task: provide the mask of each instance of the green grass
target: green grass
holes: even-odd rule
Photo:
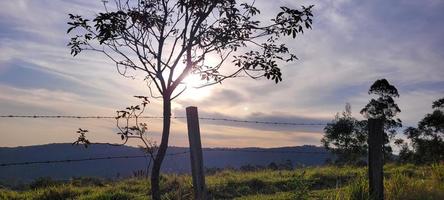
[[[346,166],[342,167],[327,166],[323,167],[312,167],[288,171],[278,171],[266,170],[251,172],[244,172],[229,170],[222,171],[206,177],[208,192],[213,199],[235,199],[239,200],[258,199],[328,199],[333,200],[346,199],[368,199],[368,181],[366,177],[367,171],[366,167],[356,167]],[[148,180],[133,178],[116,181],[106,181],[88,178],[78,178],[68,182],[53,182],[44,179],[40,179],[22,189],[0,189],[0,200],[7,199],[51,200],[64,199],[97,200],[116,200],[133,199],[140,200],[149,199],[148,192],[150,187]],[[444,164],[437,164],[429,166],[415,166],[410,164],[402,165],[389,164],[384,167],[385,187],[385,199],[390,200],[403,199],[444,199]],[[163,194],[163,199],[193,199],[191,176],[185,175],[162,175],[161,180],[161,186]]]

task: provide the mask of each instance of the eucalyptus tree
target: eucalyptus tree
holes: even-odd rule
[[[367,154],[367,133],[366,129],[367,125],[367,122],[358,120],[352,116],[350,103],[346,103],[345,110],[341,116],[338,112],[335,117],[324,129],[325,134],[321,141],[325,148],[336,155],[335,164],[351,164],[356,165],[361,163],[364,161],[362,160]]]
[[[398,128],[402,127],[402,121],[395,116],[402,111],[400,109],[393,98],[399,98],[399,93],[395,86],[390,84],[386,79],[381,79],[375,81],[371,86],[367,94],[373,94],[379,97],[370,99],[370,101],[360,112],[365,118],[380,119],[384,120],[384,145],[383,149],[385,157],[385,159],[388,159],[392,152],[392,149],[390,145],[390,140],[394,138],[395,135]]]
[[[205,81],[204,86],[220,83],[227,79],[244,76],[256,79],[264,77],[277,83],[282,81],[282,73],[279,67],[280,64],[298,59],[280,39],[284,37],[294,38],[306,29],[310,29],[312,25],[312,6],[302,7],[298,9],[283,7],[272,17],[266,18],[255,5],[255,1],[240,3],[234,0],[115,0],[104,4],[104,11],[90,18],[74,14],[69,14],[68,31],[73,36],[67,45],[71,48],[71,54],[75,56],[84,51],[95,51],[103,54],[115,63],[119,73],[125,76],[130,76],[129,71],[134,70],[143,72],[152,96],[160,97],[163,103],[163,127],[161,141],[154,160],[151,177],[153,199],[160,199],[159,178],[161,165],[166,153],[170,133],[171,115],[171,101],[178,97],[186,88],[182,81],[190,74],[197,74]]]
[[[440,162],[444,161],[444,97],[433,102],[432,108],[435,110],[432,113],[426,114],[422,120],[418,122],[417,128],[411,127],[407,128],[404,133],[411,141],[413,149],[413,152],[407,152],[413,154],[411,159],[417,163],[421,163]]]

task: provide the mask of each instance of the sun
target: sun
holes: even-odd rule
[[[201,80],[200,76],[196,74],[189,74],[183,81],[183,82],[187,88],[185,92],[183,93],[183,97],[187,99],[196,100],[200,101],[210,96],[211,92],[211,87],[207,87],[197,88],[206,84],[206,80]]]
[[[201,80],[200,76],[197,74],[189,74],[183,81],[186,85],[187,87],[192,88],[198,87],[206,83],[205,82],[204,80]]]

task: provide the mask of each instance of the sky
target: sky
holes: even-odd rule
[[[439,0],[400,0],[386,1],[382,0],[366,1],[336,0],[303,1],[285,0],[274,1],[256,0],[257,7],[262,10],[262,18],[266,20],[279,11],[279,6],[298,8],[302,5],[315,5],[313,28],[294,39],[283,40],[298,57],[297,61],[280,66],[283,73],[283,82],[276,84],[265,79],[255,80],[244,78],[228,80],[222,84],[200,89],[189,89],[173,103],[173,116],[183,116],[186,106],[198,106],[200,117],[210,117],[282,122],[307,123],[325,123],[331,121],[337,112],[343,112],[346,102],[351,103],[353,116],[362,119],[359,111],[372,97],[367,92],[371,84],[378,79],[385,78],[399,89],[400,97],[396,100],[402,111],[399,116],[405,126],[413,126],[428,113],[432,111],[431,105],[434,100],[444,97],[444,21],[444,2]],[[91,17],[104,10],[100,0],[17,0],[0,2],[0,115],[98,115],[115,116],[115,111],[138,103],[133,95],[148,95],[149,91],[142,77],[126,78],[118,74],[114,64],[102,55],[89,52],[72,57],[67,46],[70,36],[66,34],[69,12]],[[324,126],[290,126],[262,125],[200,120],[203,147],[270,147],[308,145],[320,145]],[[33,119],[1,118],[0,123],[0,145],[8,147],[67,142],[73,142],[77,137],[76,129],[81,128],[89,129],[88,138],[94,142],[120,142],[113,119],[82,120],[78,119]],[[173,119],[170,146],[188,146],[185,120]],[[158,119],[148,119],[150,137],[159,141],[162,121]],[[153,98],[144,115],[161,116],[161,102]],[[138,141],[131,141],[129,145],[138,145]]]

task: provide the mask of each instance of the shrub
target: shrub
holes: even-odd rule
[[[19,194],[17,192],[1,189],[0,190],[0,200],[15,200],[24,199],[22,198],[21,198]]]
[[[100,186],[104,186],[104,180],[99,178],[89,177],[75,177],[70,181],[71,185],[78,187],[83,187]]]
[[[294,189],[294,198],[299,200],[300,199],[307,199],[309,191],[309,188],[310,186],[307,180],[304,179],[305,172],[301,172],[303,173],[297,174],[295,175],[292,182],[292,185]]]
[[[365,179],[361,177],[356,181],[349,185],[348,189],[346,191],[348,195],[348,200],[365,200],[370,199],[369,195],[368,180]]]
[[[164,177],[161,188],[162,188],[163,194],[163,198],[168,199],[192,199],[193,197],[192,188],[192,184],[190,179],[184,176],[172,175]]]
[[[61,182],[53,180],[51,177],[39,177],[29,184],[29,186],[31,189],[44,188],[54,186],[59,184]]]
[[[106,191],[95,193],[92,195],[87,196],[79,199],[84,200],[124,200],[135,199],[138,197],[142,197],[141,195],[137,195],[131,194],[127,192],[118,190],[117,191],[113,190],[106,190]]]
[[[413,178],[401,173],[395,173],[390,179],[386,180],[384,185],[385,189],[385,198],[388,200],[396,200],[400,199],[407,200],[411,200],[420,199],[424,200],[431,199],[429,200],[438,199],[444,199],[444,188],[442,184],[436,183],[435,184],[433,180],[415,179]]]
[[[444,164],[432,164],[431,167],[430,171],[431,175],[431,179],[436,182],[439,183],[444,184]]]
[[[44,190],[40,190],[40,192],[35,196],[34,200],[59,200],[76,199],[76,198],[79,194],[79,192],[70,187],[65,186],[59,187],[52,187],[46,188]]]

